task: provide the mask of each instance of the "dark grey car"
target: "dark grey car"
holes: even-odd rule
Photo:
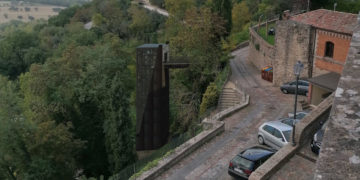
[[[296,81],[291,81],[293,82],[290,82],[283,84],[280,88],[281,91],[286,94],[291,93],[295,93],[296,85]],[[298,94],[305,95],[307,96],[309,86],[309,82],[305,80],[299,80],[298,83]]]
[[[250,176],[253,171],[254,171],[260,166],[269,158],[275,153],[275,151],[271,149],[262,147],[260,146],[255,146],[245,150],[238,154],[230,161],[228,169],[228,174],[237,178],[246,179]]]

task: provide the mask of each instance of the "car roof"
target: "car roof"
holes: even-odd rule
[[[292,130],[292,127],[283,123],[282,123],[279,121],[268,121],[270,122],[265,122],[264,125],[267,124],[265,125],[269,125],[276,128],[277,129],[281,131],[285,131]]]
[[[309,81],[304,79],[299,79],[299,83],[300,81],[303,82],[309,83]],[[287,84],[292,83],[297,81],[295,80],[291,81],[284,83]]]
[[[254,147],[249,148],[240,153],[239,156],[240,156],[247,159],[252,161],[256,161],[262,158],[271,154],[274,154],[275,152],[269,149],[267,149],[263,147],[258,146],[254,146]]]

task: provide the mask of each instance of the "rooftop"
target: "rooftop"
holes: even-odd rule
[[[269,121],[264,123],[264,124],[270,125],[276,128],[281,131],[287,131],[292,130],[292,127],[282,123],[279,121]]]
[[[340,74],[334,73],[335,72],[331,72],[329,73],[314,77],[310,79],[309,78],[309,82],[325,89],[332,92],[336,90],[340,78]]]
[[[328,10],[324,9],[320,9],[316,10],[301,14],[293,16],[289,19],[306,24],[308,24],[321,29],[333,31],[342,33],[351,34],[353,33],[353,31],[357,24],[357,15],[355,14],[341,12]]]

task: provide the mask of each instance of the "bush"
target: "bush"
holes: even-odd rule
[[[217,102],[219,97],[219,93],[218,91],[215,83],[210,83],[205,92],[203,95],[202,100],[200,107],[199,115],[201,116],[202,115],[206,112],[207,108],[208,110],[209,108],[217,105]]]

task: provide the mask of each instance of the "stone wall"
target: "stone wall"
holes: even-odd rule
[[[304,24],[300,23],[290,20],[284,20],[282,21],[278,21],[276,25],[275,50],[275,59],[273,63],[273,83],[275,86],[279,86],[286,82],[290,81],[295,79],[293,67],[297,61],[301,61],[304,65],[304,69],[302,72],[301,76],[306,78],[311,77],[312,71],[312,64],[313,55],[315,30],[309,25]]]
[[[249,50],[249,60],[260,70],[266,66],[272,66],[275,55],[275,50],[274,46],[270,44],[266,41],[260,36],[258,34],[255,30],[259,27],[258,26],[254,26],[249,28],[250,33]],[[264,23],[259,26],[261,27],[267,25]],[[268,23],[275,22],[275,20],[273,20],[268,22]]]
[[[330,179],[345,179],[352,180],[359,179],[360,175],[360,85],[360,15],[359,13],[358,21],[358,25],[353,34],[348,56],[335,95],[334,104],[332,108],[328,125],[325,132],[319,158],[317,162],[316,173],[314,178],[315,180]]]

